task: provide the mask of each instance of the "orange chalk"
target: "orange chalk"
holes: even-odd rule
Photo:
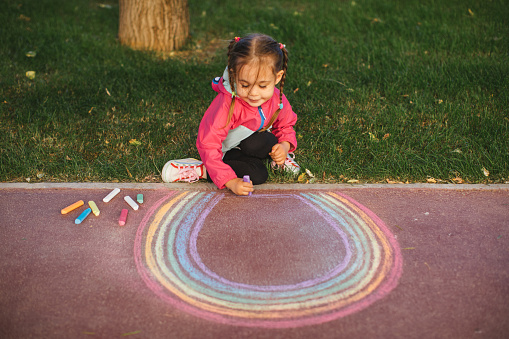
[[[66,214],[75,209],[83,205],[84,204],[83,200],[79,200],[81,201],[78,201],[73,204],[68,206],[61,210],[61,214]]]

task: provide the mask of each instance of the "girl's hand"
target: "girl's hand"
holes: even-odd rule
[[[288,152],[290,148],[290,143],[285,141],[282,142],[277,144],[272,147],[272,151],[269,154],[274,162],[278,165],[283,165],[285,162]]]
[[[227,182],[225,185],[230,190],[237,195],[248,195],[249,193],[254,191],[252,181],[248,183],[249,182],[244,182],[242,178],[236,178]]]

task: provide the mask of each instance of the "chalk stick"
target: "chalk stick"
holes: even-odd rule
[[[112,200],[120,191],[120,189],[118,188],[116,188],[110,192],[107,196],[103,198],[103,202],[107,203],[108,202]]]
[[[244,175],[243,177],[243,181],[248,183],[252,180],[250,180],[250,176],[248,175]],[[252,192],[249,192],[248,196],[251,196],[252,194]]]
[[[89,201],[88,204],[90,207],[92,211],[92,212],[95,216],[99,216],[100,212],[100,211],[97,206],[95,202],[93,201]]]
[[[88,208],[82,212],[75,221],[75,224],[81,224],[83,221],[91,212],[92,211],[91,208]]]
[[[126,209],[122,209],[118,222],[120,226],[124,226],[126,223],[128,212],[128,210]]]
[[[139,204],[143,204],[143,194],[137,194],[137,201]]]
[[[61,214],[66,214],[75,209],[83,205],[84,204],[83,200],[80,200],[68,206],[61,210]]]
[[[139,207],[133,199],[129,196],[125,196],[124,199],[134,210],[138,210]]]

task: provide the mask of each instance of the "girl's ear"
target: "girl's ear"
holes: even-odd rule
[[[278,84],[281,80],[284,74],[284,70],[280,70],[276,75],[276,80],[275,84]]]

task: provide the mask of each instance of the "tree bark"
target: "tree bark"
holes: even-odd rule
[[[138,50],[147,50],[169,52],[181,48],[185,42],[189,34],[189,13],[187,0],[120,0],[119,5],[120,13],[118,38],[122,44]]]

